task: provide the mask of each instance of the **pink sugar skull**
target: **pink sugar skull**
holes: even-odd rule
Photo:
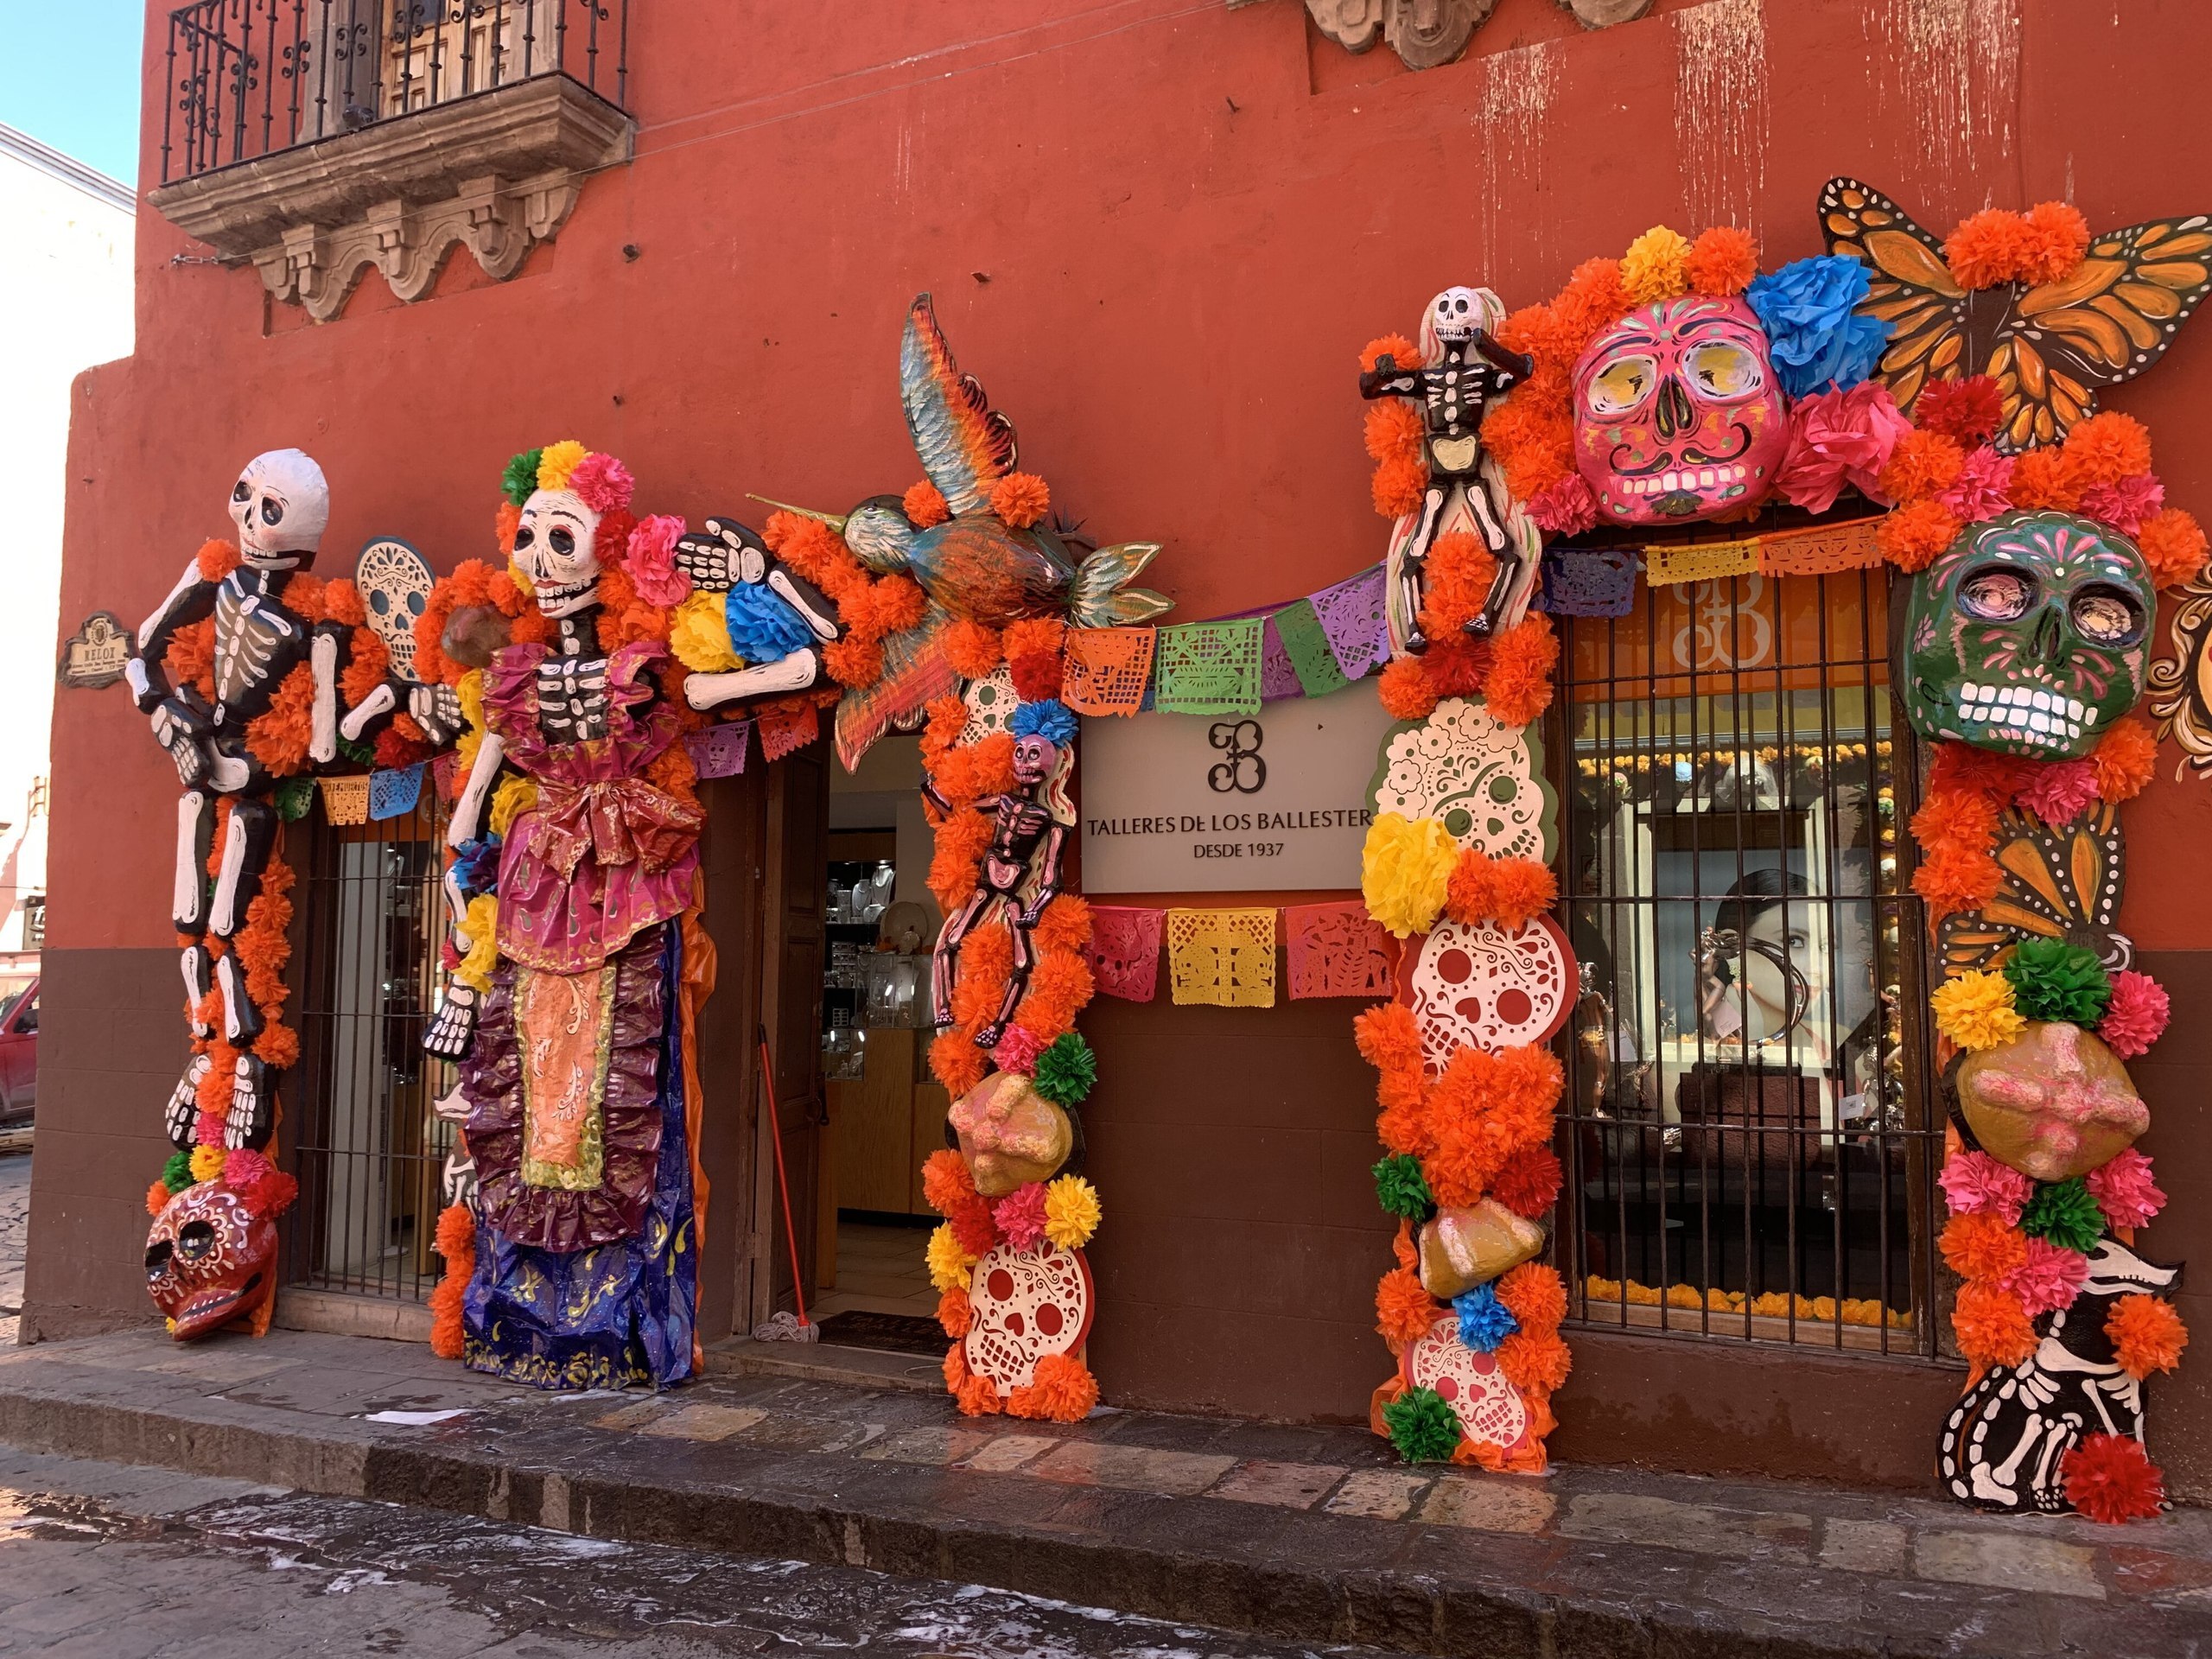
[[[1751,308],[1739,299],[1697,296],[1641,307],[1590,341],[1573,367],[1575,445],[1579,468],[1611,522],[1644,524],[1695,520],[1765,499],[1787,452],[1790,429],[1765,335]]]

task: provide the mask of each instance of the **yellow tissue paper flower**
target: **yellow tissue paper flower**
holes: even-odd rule
[[[1051,1182],[1046,1190],[1045,1230],[1049,1240],[1058,1247],[1069,1249],[1082,1249],[1093,1236],[1100,1222],[1102,1211],[1096,1190],[1086,1180],[1077,1176],[1062,1176]]]
[[[522,774],[511,774],[499,783],[493,792],[487,818],[488,832],[505,837],[516,817],[536,806],[538,797],[537,785],[534,779]]]
[[[222,1173],[226,1161],[226,1154],[223,1148],[214,1146],[203,1145],[195,1147],[191,1154],[190,1166],[192,1178],[195,1183],[213,1179]]]
[[[1978,1051],[1998,1047],[2014,1039],[2024,1032],[2026,1022],[2016,1007],[2013,987],[2001,972],[1972,971],[1948,981],[1935,991],[1929,999],[1940,1031],[1961,1048]]]
[[[468,902],[459,930],[470,939],[470,947],[454,971],[454,979],[481,993],[488,992],[490,974],[497,960],[497,899],[494,893],[480,893]]]
[[[712,672],[741,669],[745,662],[734,652],[728,626],[724,595],[696,591],[676,607],[671,620],[670,645],[673,653],[685,667],[696,672]]]
[[[941,1292],[967,1287],[976,1258],[969,1255],[962,1249],[949,1221],[939,1224],[931,1233],[927,1245],[926,1260],[931,1286]]]
[[[485,734],[485,724],[482,704],[483,677],[480,670],[469,670],[456,684],[456,693],[469,728],[456,742],[456,776],[464,785],[473,769]]]
[[[1394,811],[1379,815],[1371,825],[1362,852],[1362,892],[1369,914],[1400,939],[1428,931],[1444,906],[1451,877],[1460,851],[1440,818],[1411,821]]]
[[[1664,226],[1652,227],[1630,244],[1621,263],[1621,282],[1630,298],[1639,304],[1679,298],[1688,291],[1687,260],[1691,249],[1688,240]]]
[[[534,585],[520,564],[511,557],[508,568],[508,575],[520,594],[525,598],[535,598]]]
[[[537,474],[538,487],[549,490],[565,489],[573,472],[588,453],[580,442],[567,439],[547,446],[541,452]]]

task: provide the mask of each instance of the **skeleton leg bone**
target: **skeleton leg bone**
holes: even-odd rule
[[[180,798],[177,844],[172,918],[179,931],[197,933],[204,929],[207,920],[207,862],[212,846],[214,821],[214,797],[203,790],[189,790]]]
[[[215,977],[223,993],[225,1039],[234,1046],[245,1046],[257,1039],[266,1027],[264,1017],[246,992],[244,972],[234,952],[227,952],[215,963]]]
[[[1018,922],[1012,927],[1013,962],[1008,981],[995,1019],[976,1033],[974,1041],[978,1048],[994,1048],[1002,1037],[1022,996],[1027,993],[1029,978],[1036,960],[1035,944],[1030,929]]]
[[[213,1035],[213,1027],[201,1014],[201,1005],[213,987],[212,957],[204,944],[194,944],[181,952],[181,969],[186,995],[188,1025],[194,1038],[202,1039]]]
[[[684,682],[685,699],[694,709],[703,711],[744,698],[793,693],[811,688],[820,677],[823,662],[818,649],[804,648],[771,663],[741,670],[691,674]]]
[[[244,1148],[259,1151],[268,1144],[275,1128],[275,1091],[278,1075],[258,1058],[243,1054],[236,1062],[232,1103],[225,1121],[224,1146],[230,1150]]]
[[[952,997],[958,953],[969,932],[998,895],[988,887],[975,888],[964,906],[947,918],[934,950],[931,968],[931,990],[933,1020],[941,1028],[953,1025]]]
[[[248,908],[258,891],[278,822],[274,808],[261,801],[238,800],[233,806],[209,920],[209,929],[216,937],[228,940],[244,925]]]

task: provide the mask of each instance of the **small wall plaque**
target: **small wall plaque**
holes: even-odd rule
[[[74,689],[101,689],[122,680],[133,646],[131,636],[112,613],[99,610],[89,616],[76,633],[66,640],[56,671],[60,684]]]

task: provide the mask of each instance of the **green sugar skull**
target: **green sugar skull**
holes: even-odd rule
[[[2142,690],[2155,592],[2142,554],[2126,537],[2089,519],[2052,511],[2017,511],[1967,527],[1952,546],[1915,578],[1900,641],[1897,679],[1911,728],[1926,739],[1955,740],[1998,753],[2050,760],[2088,755],[2107,728],[2133,707]]]

